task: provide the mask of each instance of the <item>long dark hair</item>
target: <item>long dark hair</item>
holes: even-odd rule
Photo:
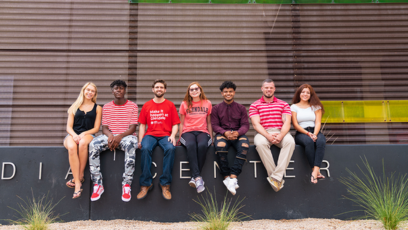
[[[185,100],[187,104],[187,111],[191,111],[190,110],[192,106],[192,101],[193,101],[192,97],[189,94],[190,87],[195,84],[199,87],[200,91],[200,97],[201,105],[204,100],[207,100],[207,97],[206,97],[202,87],[201,86],[198,82],[193,82],[191,83],[190,83],[187,89],[187,91],[184,98],[184,102]]]
[[[295,104],[300,102],[300,95],[304,88],[308,88],[310,92],[310,97],[309,102],[310,106],[314,107],[315,108],[320,107],[322,111],[322,115],[325,112],[322,104],[319,98],[311,85],[307,84],[302,84],[296,91],[292,100],[292,103]]]

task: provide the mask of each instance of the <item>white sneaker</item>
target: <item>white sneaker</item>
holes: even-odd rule
[[[236,182],[235,189],[238,189],[239,188],[238,181],[236,177],[235,179],[237,180]]]
[[[189,182],[189,185],[194,188],[196,188],[195,178],[194,180],[193,176]]]
[[[237,180],[236,178],[230,179],[232,178],[228,177],[223,181],[224,184],[231,193],[231,194],[235,195],[236,193],[235,187],[236,187]]]

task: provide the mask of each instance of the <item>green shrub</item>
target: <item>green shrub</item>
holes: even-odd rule
[[[63,198],[57,202],[58,203],[53,204],[52,199],[48,199],[48,194],[36,199],[35,200],[34,194],[32,199],[27,198],[27,202],[20,197],[16,196],[24,202],[21,204],[17,204],[18,208],[17,209],[9,207],[17,212],[21,217],[17,220],[8,220],[12,224],[17,224],[22,226],[23,228],[31,230],[45,230],[49,228],[49,224],[56,222],[59,217],[58,215],[54,215],[54,211],[53,210],[56,206]]]
[[[388,178],[385,173],[384,160],[383,163],[383,175],[380,177],[376,175],[373,169],[369,164],[366,158],[362,159],[364,165],[363,169],[358,166],[363,175],[362,179],[348,169],[346,169],[349,173],[351,177],[347,178],[341,178],[340,182],[347,186],[350,196],[345,198],[352,201],[362,208],[362,209],[355,211],[363,211],[365,215],[357,217],[361,219],[375,219],[381,221],[385,229],[396,229],[401,221],[408,220],[408,181],[406,174],[396,176],[394,171]]]
[[[202,209],[202,214],[190,214],[192,220],[200,223],[200,228],[207,230],[223,230],[227,229],[231,222],[241,221],[250,217],[245,214],[238,211],[245,206],[241,204],[245,198],[241,200],[237,200],[232,204],[232,198],[227,200],[228,191],[222,202],[220,208],[216,200],[215,189],[213,194],[207,190],[206,196],[202,195],[198,199],[193,201],[200,205]]]

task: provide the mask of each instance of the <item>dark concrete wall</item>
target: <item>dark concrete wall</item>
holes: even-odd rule
[[[16,219],[19,215],[10,208],[18,208],[17,203],[24,203],[18,197],[25,199],[47,195],[55,201],[61,200],[55,209],[56,213],[65,214],[60,218],[65,221],[96,219],[124,219],[147,220],[169,222],[190,220],[189,213],[200,213],[200,207],[193,200],[198,198],[196,190],[188,186],[189,170],[181,173],[187,179],[180,179],[180,161],[188,161],[184,147],[177,147],[173,175],[173,182],[171,188],[173,199],[169,201],[164,200],[158,185],[162,169],[162,152],[161,148],[156,148],[152,160],[157,163],[157,168],[153,167],[151,172],[159,174],[153,181],[155,187],[144,200],[137,200],[136,196],[139,190],[139,177],[141,173],[139,150],[137,154],[136,167],[132,189],[133,198],[130,202],[126,203],[121,200],[121,185],[124,155],[122,151],[117,151],[115,162],[113,152],[104,152],[101,157],[101,165],[105,190],[100,200],[95,202],[90,202],[91,186],[88,167],[86,171],[84,190],[81,197],[75,200],[71,199],[73,191],[65,186],[65,177],[69,168],[67,152],[63,147],[5,147],[0,149],[0,157],[1,169],[4,173],[3,178],[10,177],[13,173],[13,166],[3,163],[12,162],[16,167],[15,178],[8,180],[0,179],[0,224],[7,224],[6,219]],[[324,158],[329,164],[323,163],[322,168],[328,167],[328,171],[322,170],[327,179],[319,181],[317,185],[310,184],[310,170],[301,147],[297,146],[290,165],[287,171],[286,183],[283,189],[276,194],[266,180],[266,171],[261,163],[253,164],[260,159],[253,145],[248,154],[248,161],[243,168],[243,172],[239,177],[239,183],[240,187],[237,191],[237,195],[233,196],[228,192],[222,182],[221,176],[217,170],[214,175],[214,164],[215,156],[213,148],[209,149],[202,175],[208,190],[215,193],[220,202],[226,194],[234,200],[245,198],[243,212],[250,215],[252,219],[264,219],[333,218],[344,219],[357,215],[352,213],[341,214],[356,209],[350,201],[341,198],[348,193],[346,188],[339,182],[339,178],[348,176],[346,168],[354,172],[358,172],[357,164],[362,166],[361,157],[365,156],[378,175],[382,175],[382,160],[384,160],[386,173],[396,172],[404,174],[408,172],[406,165],[408,158],[408,145],[328,145],[326,149],[326,154]],[[276,158],[280,149],[272,147],[273,152]],[[234,159],[233,149],[230,149],[230,162]],[[42,174],[39,180],[40,165],[42,161]],[[188,164],[183,164],[183,169],[188,169]]]

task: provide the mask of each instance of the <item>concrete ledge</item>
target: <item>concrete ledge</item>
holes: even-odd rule
[[[54,201],[62,200],[55,209],[56,213],[65,214],[61,219],[65,221],[84,220],[99,220],[122,219],[149,220],[167,222],[188,221],[190,213],[201,213],[200,207],[192,200],[197,198],[196,190],[188,186],[190,173],[185,148],[177,146],[173,175],[173,182],[171,188],[173,198],[170,202],[163,199],[158,184],[162,169],[162,161],[163,157],[161,148],[156,148],[153,155],[153,161],[158,165],[151,170],[158,175],[153,181],[155,187],[144,200],[137,200],[136,196],[139,190],[140,162],[140,155],[137,151],[136,168],[132,188],[132,200],[126,203],[121,200],[121,184],[124,165],[124,154],[120,151],[116,151],[115,161],[113,152],[104,152],[101,156],[101,164],[105,192],[99,201],[90,202],[91,187],[88,167],[86,171],[84,190],[80,198],[72,200],[73,189],[65,187],[65,180],[69,167],[67,152],[64,147],[0,147],[0,159],[2,174],[0,181],[0,208],[1,224],[7,224],[6,219],[16,219],[18,214],[7,206],[17,208],[17,203],[23,203],[17,196],[24,198],[31,198],[31,188],[35,197],[48,193]],[[289,219],[312,218],[331,218],[346,219],[356,214],[339,214],[355,209],[349,201],[342,199],[347,193],[346,189],[337,179],[347,176],[346,168],[358,173],[357,164],[362,165],[361,157],[366,156],[371,166],[381,175],[383,158],[387,173],[396,172],[404,174],[408,172],[406,165],[408,157],[407,151],[408,145],[328,145],[326,149],[325,161],[321,168],[329,168],[321,172],[327,177],[316,185],[310,184],[310,170],[301,147],[297,146],[287,173],[285,187],[277,193],[273,191],[266,179],[266,172],[253,145],[248,154],[248,161],[243,167],[243,171],[239,178],[240,187],[233,198],[245,198],[243,212],[249,215],[254,219]],[[219,201],[227,194],[232,197],[223,184],[221,177],[214,163],[216,158],[212,146],[208,152],[206,163],[203,170],[203,176],[207,189],[212,192],[216,191],[216,195]],[[274,157],[278,157],[279,149],[272,146]],[[228,154],[231,163],[235,154]],[[13,164],[16,168],[14,178],[8,179],[14,174]]]

